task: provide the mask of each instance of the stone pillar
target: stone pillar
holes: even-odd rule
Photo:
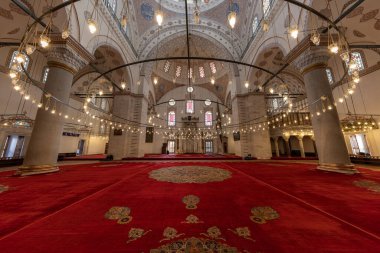
[[[280,157],[280,155],[278,143],[278,138],[280,138],[276,136],[275,138],[274,136],[274,141],[275,151],[276,157]]]
[[[289,157],[291,157],[291,152],[290,148],[289,141],[290,138],[287,136],[285,137],[283,137],[285,142],[285,147],[286,155]]]
[[[48,173],[60,170],[56,164],[63,130],[64,122],[63,118],[51,113],[51,108],[47,110],[40,108],[37,113],[28,149],[26,153],[23,165],[18,170],[15,174],[23,176]],[[45,86],[45,91],[64,103],[68,105],[74,72],[85,65],[85,61],[71,48],[67,46],[54,46],[52,44],[47,53],[47,61],[50,71]],[[57,110],[59,110],[64,114],[67,107],[57,103]]]
[[[301,54],[301,56],[297,59],[296,64],[301,71],[304,78],[305,86],[311,114],[313,114],[312,122],[319,158],[319,164],[318,169],[322,170],[350,174],[358,173],[357,172],[350,160],[344,139],[337,111],[334,105],[332,110],[328,110],[324,113],[321,112],[321,106],[317,109],[317,107],[312,105],[318,100],[320,101],[322,96],[324,96],[333,104],[334,100],[330,84],[329,84],[325,70],[330,56],[326,48],[324,47],[311,47]],[[316,115],[318,109],[321,113],[320,117]],[[316,102],[320,104],[322,102]]]
[[[303,136],[297,136],[297,138],[299,142],[301,157],[304,158],[305,158],[305,152],[303,142]]]

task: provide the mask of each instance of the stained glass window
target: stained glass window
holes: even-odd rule
[[[199,76],[202,78],[206,77],[205,76],[204,68],[205,67],[201,66],[199,68]]]
[[[333,75],[331,69],[327,68],[326,71],[327,77],[330,85],[334,84],[334,80]]]
[[[164,70],[166,74],[170,69],[171,63],[168,61],[166,61],[164,66]]]
[[[168,126],[175,126],[176,122],[176,116],[174,111],[170,111],[168,114]]]
[[[215,74],[217,70],[216,67],[215,63],[214,62],[210,62],[210,68],[212,73]]]
[[[19,51],[15,50],[12,55],[11,60],[9,66],[9,68],[13,69],[19,72],[22,72],[22,68],[20,64],[17,63],[16,57],[19,53]],[[27,55],[23,54],[25,60],[23,64],[24,69],[27,70],[29,63],[29,57]],[[18,66],[14,68],[13,66]]]
[[[271,0],[262,0],[263,9],[264,17],[267,17],[269,14],[271,7]]]
[[[259,22],[258,18],[256,15],[253,20],[252,27],[253,34],[256,34],[257,28],[258,30]]]
[[[48,76],[50,70],[49,67],[45,67],[43,72],[42,79],[42,83],[46,83]]]
[[[194,113],[194,101],[192,100],[187,100],[186,103],[186,113]]]
[[[207,111],[206,113],[205,111],[205,126],[212,126],[212,113],[211,111]]]
[[[361,71],[365,69],[362,56],[360,52],[352,52],[351,55],[351,61],[352,59],[355,63],[357,67],[356,66],[356,70]],[[349,68],[348,73],[351,75],[354,70]],[[349,60],[346,61],[346,65],[348,68],[349,62]]]

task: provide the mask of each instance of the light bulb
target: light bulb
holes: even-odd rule
[[[29,94],[25,94],[24,98],[25,100],[29,100],[30,99],[30,95]]]
[[[249,82],[247,81],[245,81],[245,85],[244,83],[245,88],[249,88]]]
[[[269,21],[267,20],[263,20],[261,25],[264,32],[268,32],[269,30],[270,25],[269,27]]]
[[[153,82],[156,86],[158,83],[158,78],[156,77],[154,77]]]
[[[39,108],[40,108],[44,105],[41,103],[40,103],[36,106]]]
[[[155,14],[157,24],[160,26],[162,25],[163,21],[163,12],[161,10],[157,10]]]
[[[54,110],[53,108],[51,111],[52,114],[55,114],[56,112],[55,108]]]
[[[215,82],[215,78],[213,77],[212,76],[210,80],[211,84],[213,84],[214,86]]]
[[[22,88],[18,85],[15,85],[14,88],[17,92],[18,91]]]
[[[44,35],[42,35],[41,34],[39,43],[42,48],[46,48],[48,47],[50,42],[51,42],[51,40],[48,36]]]
[[[351,96],[354,92],[354,90],[352,89],[348,89],[348,92]]]
[[[19,52],[19,53],[16,54],[15,58],[18,63],[21,64],[25,62],[25,55]]]
[[[70,35],[70,30],[67,28],[65,28],[62,32],[61,37],[62,35],[62,39],[67,39]]]
[[[126,83],[125,82],[121,82],[121,88],[124,90],[126,87]]]
[[[11,79],[15,79],[18,75],[18,72],[15,70],[12,69],[9,71],[9,75]]]
[[[30,44],[26,45],[25,50],[28,55],[34,54],[32,53],[35,51],[36,47],[33,45],[28,45]]]
[[[353,78],[353,82],[358,83],[360,82],[360,77],[358,76],[354,76]]]
[[[298,36],[299,31],[297,25],[295,25],[289,29],[289,32],[292,38],[296,39]]]
[[[341,59],[345,62],[348,62],[349,58],[349,54],[347,51],[345,52],[340,55]]]
[[[270,88],[269,91],[272,95],[274,93],[274,89],[272,88]]]
[[[237,15],[235,11],[231,11],[228,15],[228,20],[229,24],[232,29],[235,27],[237,19]]]
[[[102,96],[103,95],[103,91],[101,90],[99,90],[99,95]]]
[[[86,100],[88,103],[92,100],[91,99],[90,97],[87,97]]]
[[[91,18],[87,20],[88,27],[91,34],[94,34],[97,30],[97,24],[95,20]]]
[[[320,44],[320,35],[318,31],[316,31],[311,35],[310,39],[313,44],[317,46]]]
[[[357,63],[353,60],[351,60],[349,64],[349,68],[350,70],[354,70],[357,69]]]
[[[339,48],[337,44],[338,43],[333,43],[328,46],[328,47],[331,53],[336,54],[339,52]]]

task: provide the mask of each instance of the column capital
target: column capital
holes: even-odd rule
[[[302,74],[304,74],[315,69],[322,68],[326,68],[330,55],[328,51],[325,47],[311,47],[307,49],[295,60],[295,64]]]
[[[87,65],[90,61],[94,60],[94,57],[76,41],[70,37],[68,39],[64,40],[58,36],[52,36],[52,41],[50,47],[45,51],[45,55],[47,59],[48,66],[52,66],[62,68],[74,74],[80,69]]]

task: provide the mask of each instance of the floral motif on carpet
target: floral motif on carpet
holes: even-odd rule
[[[154,170],[149,173],[149,177],[158,181],[164,182],[179,183],[177,184],[186,183],[197,183],[199,184],[213,182],[221,182],[231,177],[231,172],[223,169],[205,166],[175,166]]]
[[[9,187],[4,185],[0,185],[0,193],[7,191],[8,191]]]
[[[272,208],[268,206],[258,206],[260,207],[255,207],[251,209],[252,216],[251,214],[250,218],[251,220],[256,223],[261,224],[267,223],[267,221],[277,219],[279,218],[279,214]]]
[[[132,216],[130,216],[131,209],[128,207],[122,207],[116,206],[111,208],[110,208],[105,215],[104,215],[106,219],[115,220],[117,220],[117,223],[120,224],[125,224],[129,223],[132,219]]]
[[[249,228],[247,227],[238,227],[234,229],[227,229],[230,231],[234,233],[234,234],[247,240],[251,240],[251,241],[255,242],[255,240],[251,238],[251,233]]]
[[[183,197],[182,201],[185,205],[186,203],[186,209],[191,209],[189,210],[197,209],[197,205],[200,201],[199,197],[198,197],[194,195],[188,195],[184,197]]]
[[[138,239],[142,237],[148,233],[152,231],[150,230],[145,231],[144,229],[138,228],[131,228],[128,234],[129,239],[128,239],[127,243],[129,243]]]
[[[184,222],[183,220],[181,223],[191,224],[195,224],[204,223],[203,221],[199,220],[200,219],[196,216],[191,214],[192,215],[187,216]]]
[[[376,182],[377,181],[365,180],[357,180],[359,181],[354,181],[354,185],[358,187],[365,188],[371,191],[380,193],[380,183]]]
[[[171,240],[182,236],[186,234],[182,233],[178,233],[178,231],[174,228],[170,227],[166,227],[164,230],[163,234],[164,238],[161,240],[160,241],[160,242],[168,240]]]
[[[170,253],[177,252],[190,253],[194,252],[199,253],[220,252],[227,253],[239,253],[239,251],[235,248],[219,242],[213,239],[205,239],[192,237],[190,238],[184,239],[166,244],[156,249],[152,249],[149,253]]]

